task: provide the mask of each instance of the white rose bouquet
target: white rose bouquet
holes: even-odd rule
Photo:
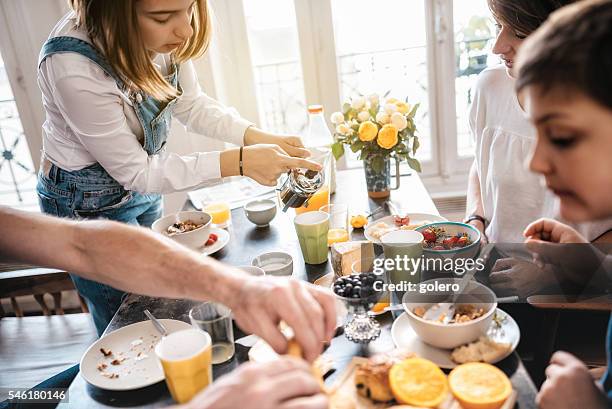
[[[420,145],[414,120],[419,104],[411,106],[407,101],[403,102],[393,98],[388,98],[381,104],[381,99],[376,93],[367,97],[361,96],[356,97],[344,103],[342,112],[334,112],[331,116],[331,121],[335,126],[335,141],[332,147],[332,152],[337,160],[344,154],[346,145],[354,152],[360,152],[359,160],[371,159],[374,171],[381,172],[384,165],[385,156],[394,156],[399,160],[406,160],[410,167],[419,172],[421,171],[420,163],[414,157]]]

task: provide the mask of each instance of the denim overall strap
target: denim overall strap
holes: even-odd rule
[[[176,97],[166,101],[160,101],[141,92],[136,94],[133,102],[135,107],[135,111],[144,130],[144,149],[151,155],[158,153],[163,150],[171,127],[172,111],[177,99]],[[182,90],[178,81],[179,67],[174,61],[172,64],[172,73],[164,78],[177,90],[178,95],[182,95]]]
[[[101,53],[91,44],[83,40],[74,37],[66,36],[60,36],[49,39],[45,42],[40,52],[38,66],[49,56],[55,53],[62,53],[71,52],[80,54],[88,58],[102,68],[107,75],[115,79],[119,88],[123,90],[125,89],[125,85],[121,78],[117,75]]]

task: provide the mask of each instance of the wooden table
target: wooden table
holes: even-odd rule
[[[229,229],[231,237],[229,244],[213,257],[232,265],[249,265],[254,257],[263,252],[277,250],[288,252],[294,259],[294,276],[311,282],[331,271],[330,263],[314,266],[304,264],[290,215],[279,212],[268,228],[258,229],[245,218],[243,208],[232,210],[232,225]],[[148,408],[162,407],[173,403],[164,382],[137,391],[119,392],[105,391],[87,384],[79,375],[69,389],[70,404],[63,404],[59,407],[78,407],[97,408],[126,406]],[[143,309],[148,309],[159,318],[171,318],[189,322],[188,310],[199,303],[186,300],[171,300],[131,295],[124,302],[106,330],[107,333],[127,325],[144,320]],[[342,335],[336,336],[326,354],[332,355],[337,371],[325,381],[331,385],[342,369],[354,356],[384,351],[394,348],[390,335],[392,316],[382,320],[382,335],[366,349],[351,343]],[[338,171],[336,192],[331,202],[347,203],[352,211],[370,211],[379,207],[382,202],[368,199],[362,170]],[[439,214],[418,176],[414,174],[402,177],[400,190],[392,192],[391,201],[405,212]],[[507,373],[518,393],[518,405],[520,409],[535,408],[536,388],[518,357],[515,353],[497,365]],[[228,362],[214,367],[214,378],[229,372],[241,363],[248,360],[248,348],[236,344],[236,356]],[[352,232],[352,239],[363,239],[362,232]],[[238,340],[243,334],[239,329],[234,335]]]

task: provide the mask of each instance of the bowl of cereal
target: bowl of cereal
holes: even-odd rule
[[[205,246],[210,234],[212,218],[208,213],[200,211],[183,211],[173,214],[167,215],[155,221],[152,226],[152,230],[156,232],[164,235],[183,245],[196,251]]]
[[[438,348],[449,349],[477,340],[480,336],[485,335],[492,322],[497,305],[495,293],[487,287],[475,281],[462,282],[462,279],[452,278],[442,278],[425,281],[419,284],[419,288],[427,290],[417,293],[405,292],[402,302],[405,312],[412,327],[419,338],[426,343]],[[435,315],[435,311],[448,312],[444,304],[450,302],[454,303],[454,310],[451,317]]]

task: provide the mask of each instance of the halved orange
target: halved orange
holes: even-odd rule
[[[396,364],[390,369],[389,376],[391,391],[398,402],[409,405],[433,408],[439,405],[448,395],[448,388],[446,376],[436,364],[428,360],[421,358],[410,358]]]
[[[452,370],[448,378],[449,386],[452,393],[459,402],[463,409],[497,409],[501,407],[510,395],[512,391],[512,386],[507,376],[499,369],[491,364],[483,363],[467,363],[459,366]]]

